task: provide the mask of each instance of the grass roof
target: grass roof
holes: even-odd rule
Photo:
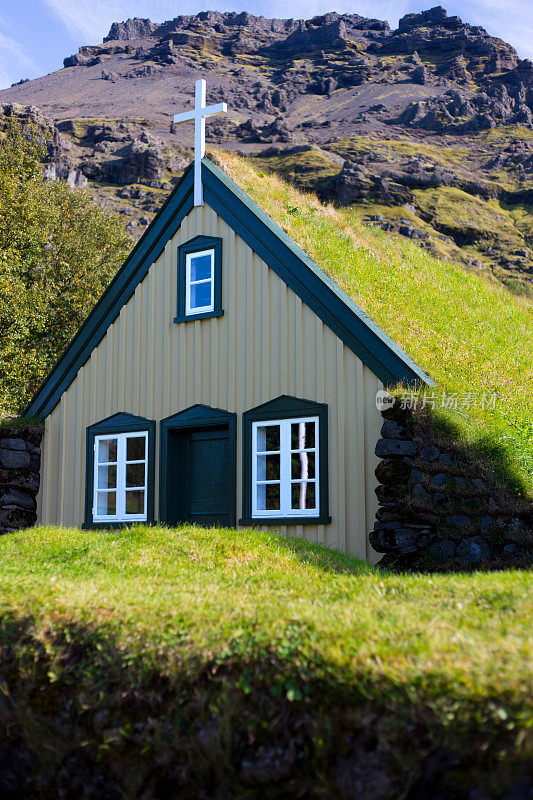
[[[453,263],[437,260],[408,240],[364,225],[348,207],[340,209],[322,203],[313,195],[300,192],[277,176],[264,173],[243,157],[217,151],[209,154],[241,188],[277,222],[298,245],[438,383],[437,390],[426,390],[426,404],[435,411],[434,417],[452,428],[456,437],[479,450],[484,462],[525,493],[533,493],[533,424],[531,417],[533,390],[533,306],[529,300],[512,295],[505,287]]]

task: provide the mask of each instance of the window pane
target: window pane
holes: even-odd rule
[[[257,428],[257,452],[266,451],[275,451],[280,449],[280,425],[270,425],[268,426],[261,426]]]
[[[315,479],[315,452],[300,452],[291,454],[291,479],[305,480],[309,478]]]
[[[127,452],[126,461],[145,460],[145,438],[144,435],[140,437],[127,437]]]
[[[296,509],[307,510],[316,508],[315,489],[315,482],[304,482],[302,483],[293,483],[291,487],[291,509]]]
[[[102,516],[116,515],[116,491],[109,492],[97,491],[97,515]]]
[[[139,464],[126,464],[126,487],[143,487],[145,484],[145,466],[144,462]]]
[[[257,480],[280,480],[280,455],[268,455],[264,456],[258,456],[257,461]]]
[[[313,448],[315,447],[315,422],[308,422],[306,423],[293,423],[291,426],[291,449],[296,450],[296,449]]]
[[[99,489],[116,489],[117,466],[98,466],[97,487]]]
[[[260,484],[256,486],[257,494],[257,510],[280,510],[280,484]]]
[[[98,445],[98,463],[111,462],[117,462],[117,438],[113,439],[109,439],[99,440]]]
[[[194,284],[190,286],[190,308],[193,309],[211,306],[211,281],[204,283]]]
[[[212,278],[211,277],[211,266],[212,260],[210,255],[202,255],[204,256],[192,257],[190,261],[190,281],[193,282]]]
[[[134,491],[126,491],[126,501],[125,508],[126,514],[144,514],[144,490],[136,490]]]

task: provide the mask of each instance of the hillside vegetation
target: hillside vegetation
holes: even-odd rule
[[[4,797],[53,799],[58,797],[109,798],[255,798],[322,797],[358,800],[466,798],[474,788],[485,799],[520,797],[531,755],[531,573],[522,572],[433,576],[388,574],[342,554],[272,533],[186,527],[174,530],[141,526],[119,531],[86,531],[52,528],[34,529],[0,538],[0,653],[2,677],[0,794]]]
[[[503,287],[488,281],[482,276],[466,272],[456,264],[435,259],[405,239],[362,224],[356,211],[322,204],[312,194],[304,194],[279,178],[260,171],[246,159],[217,151],[213,156],[230,176],[397,342],[438,384],[436,391],[426,391],[426,405],[440,421],[452,427],[455,435],[483,451],[487,467],[493,465],[524,491],[533,491],[533,423],[531,419],[533,388],[533,306],[525,299],[511,296]]]
[[[76,332],[121,264],[132,244],[119,220],[95,204],[88,191],[74,191],[63,181],[45,181],[40,160],[46,147],[46,138],[39,129],[30,124],[22,128],[16,119],[9,118],[0,136],[0,417],[5,412],[15,412],[23,408]]]

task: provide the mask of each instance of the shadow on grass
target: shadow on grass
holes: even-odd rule
[[[491,700],[461,695],[460,690],[436,677],[425,688],[359,669],[344,675],[318,655],[310,656],[305,641],[264,643],[253,639],[207,657],[171,647],[144,652],[140,646],[118,644],[106,630],[58,618],[45,624],[4,614],[0,619],[2,690],[0,697],[0,793],[3,798],[54,800],[58,797],[109,800],[147,798],[191,800],[201,798],[267,798],[310,797],[434,800],[472,797],[474,789],[487,798],[500,798],[526,775],[529,752],[519,742],[524,709],[509,697],[492,694]]]
[[[530,507],[533,512],[533,499],[528,493],[528,487],[509,451],[487,434],[468,444],[464,443],[460,427],[441,411],[426,409],[417,422],[430,443],[453,446],[465,461],[475,469],[479,470],[479,475],[490,482],[499,495],[505,496],[512,502],[520,502]],[[533,428],[531,435],[533,446]]]

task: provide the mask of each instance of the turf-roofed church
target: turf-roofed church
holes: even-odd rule
[[[195,121],[195,159],[30,404],[25,413],[45,419],[41,486],[38,502],[39,523],[108,528],[137,522],[178,524],[267,526],[373,560],[375,555],[367,540],[377,507],[374,451],[382,421],[375,394],[388,384],[432,381],[217,165],[204,157],[205,116],[226,111],[225,105],[205,107],[205,82],[197,81],[195,111],[175,117],[175,122]]]

